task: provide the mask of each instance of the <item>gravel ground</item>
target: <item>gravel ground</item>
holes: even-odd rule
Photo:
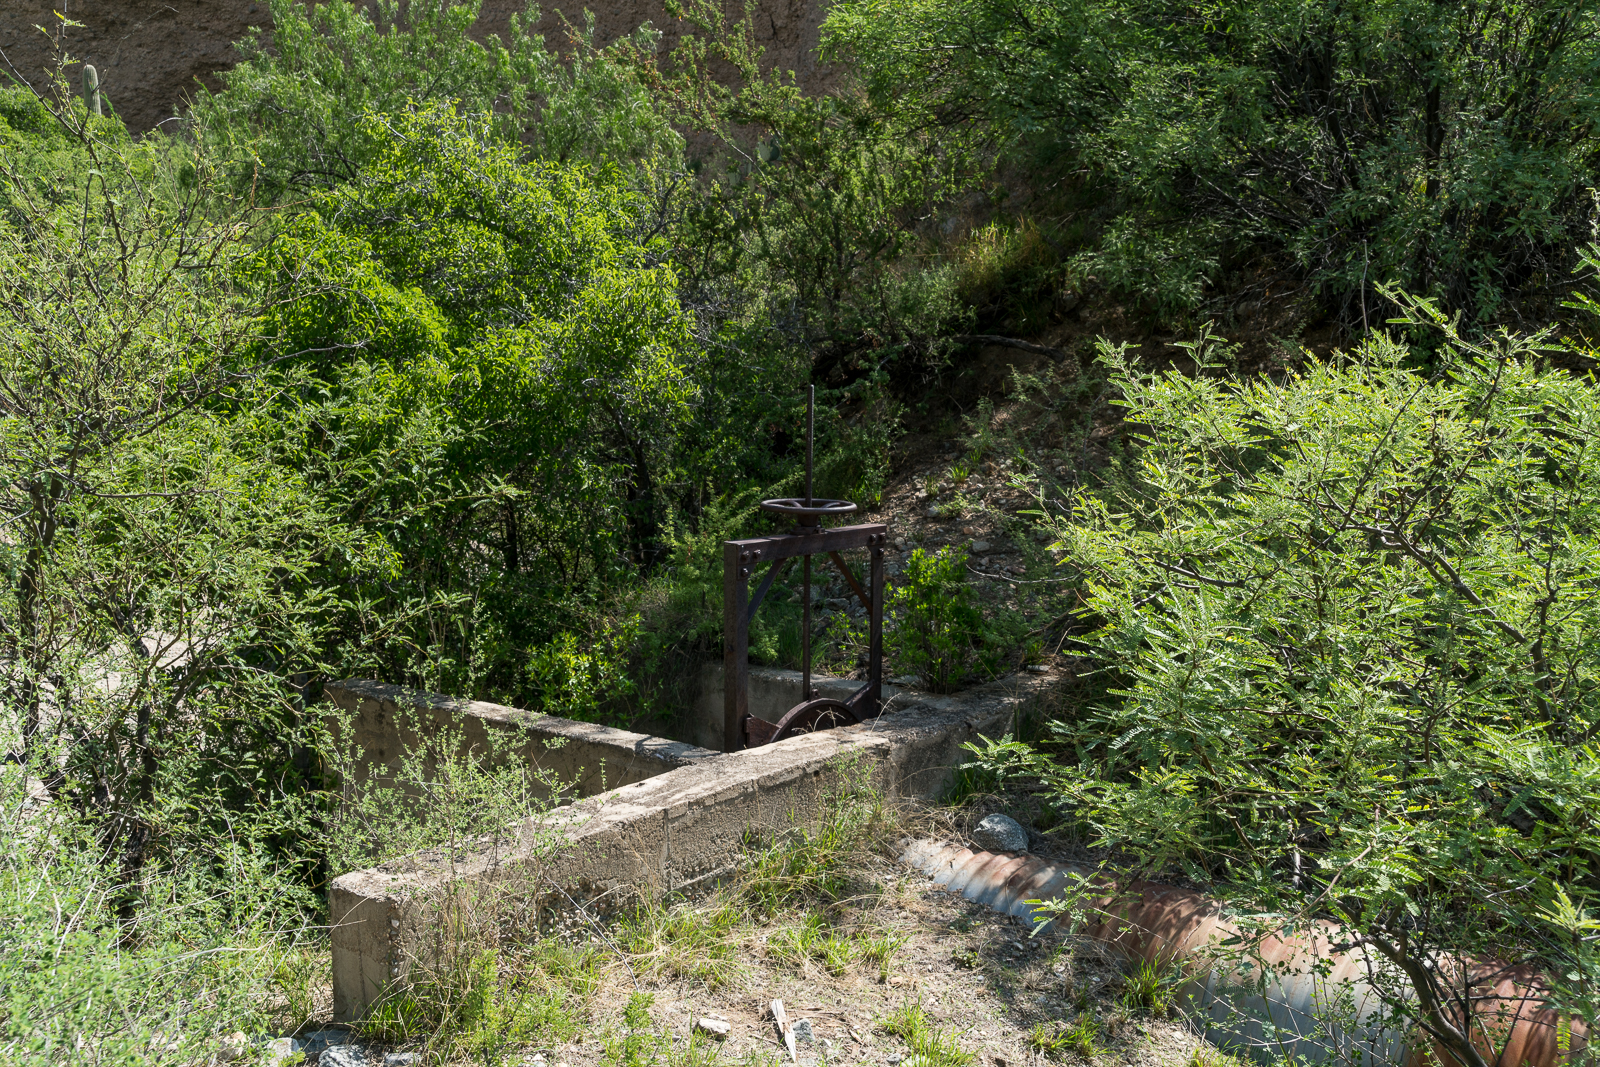
[[[689,982],[642,983],[639,988],[653,995],[652,1018],[661,1031],[687,1045],[697,1018],[717,1017],[730,1023],[728,1038],[717,1043],[721,1060],[786,1059],[767,1008],[773,999],[782,999],[791,1018],[809,1020],[818,1042],[800,1046],[799,1064],[893,1065],[908,1055],[903,1040],[882,1030],[883,1020],[904,1004],[920,1002],[929,1017],[980,1064],[1004,1067],[1048,1062],[1155,1065],[1187,1065],[1204,1044],[1180,1021],[1121,1007],[1121,966],[1092,943],[1045,931],[1031,938],[1024,924],[932,887],[924,876],[883,860],[884,895],[875,903],[873,921],[909,939],[884,974],[868,967],[833,976],[818,965],[799,970],[791,963],[765,957],[761,947],[775,925],[754,928],[744,973],[727,987],[711,990]],[[622,1010],[635,988],[626,970],[618,966],[594,1000],[594,1026],[577,1040],[541,1055],[547,1063],[581,1067],[599,1066],[605,1051],[594,1035],[618,1029]],[[1049,1058],[1029,1046],[1035,1026],[1070,1023],[1085,1012],[1097,1020],[1102,1051],[1091,1059],[1065,1050]]]

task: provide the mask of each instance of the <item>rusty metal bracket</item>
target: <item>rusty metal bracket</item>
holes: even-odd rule
[[[733,751],[776,741],[796,734],[875,718],[881,709],[884,584],[884,552],[888,539],[888,524],[874,523],[828,529],[821,525],[823,517],[850,514],[858,509],[852,502],[813,497],[814,387],[807,394],[806,496],[762,501],[764,510],[796,519],[793,530],[765,537],[724,542],[724,751]],[[802,640],[802,692],[800,701],[774,725],[749,715],[749,626],[776,578],[797,558],[802,560],[803,573]],[[869,619],[868,677],[865,683],[844,701],[820,698],[811,685],[811,556],[828,555],[865,608]],[[840,553],[865,548],[869,553],[867,588],[863,587]],[[749,578],[762,563],[770,564],[752,595]]]

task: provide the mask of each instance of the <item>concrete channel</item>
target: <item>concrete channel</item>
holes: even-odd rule
[[[499,847],[423,853],[333,879],[330,896],[335,1019],[354,1021],[382,997],[450,956],[473,932],[474,915],[505,915],[490,899],[557,899],[605,910],[608,902],[692,889],[729,873],[750,837],[815,826],[831,793],[868,782],[889,799],[935,799],[947,789],[967,742],[1006,734],[1018,716],[1048,695],[1052,677],[1021,673],[949,697],[886,689],[884,714],[864,724],[803,735],[754,749],[724,753],[690,744],[361,680],[342,681],[326,688],[357,754],[352,785],[392,776],[402,757],[432,736],[449,735],[462,753],[489,748],[559,775],[582,797],[518,828]],[[752,670],[751,713],[772,722],[799,699],[800,677],[796,672]],[[720,670],[707,670],[702,689],[718,695],[695,704],[721,727]],[[856,683],[813,678],[824,693],[849,691]]]

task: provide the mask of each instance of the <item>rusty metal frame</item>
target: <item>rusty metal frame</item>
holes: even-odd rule
[[[804,664],[800,707],[817,697],[810,684],[809,626],[811,588],[809,578],[811,555],[826,555],[842,573],[855,596],[863,603],[869,618],[868,680],[842,703],[856,721],[876,717],[881,709],[884,587],[884,552],[888,539],[887,523],[871,523],[830,529],[801,527],[790,533],[724,542],[724,752],[746,748],[749,713],[749,626],[776,577],[796,558],[803,559],[806,573],[803,616]],[[862,586],[839,553],[867,548],[870,558],[867,589]],[[752,596],[749,581],[761,564],[769,565]]]

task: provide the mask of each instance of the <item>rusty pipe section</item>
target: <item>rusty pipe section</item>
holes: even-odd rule
[[[929,875],[936,885],[996,911],[1035,922],[1043,918],[1029,900],[1046,900],[1089,890],[1076,933],[1096,939],[1124,957],[1163,964],[1190,962],[1176,996],[1181,1009],[1209,1042],[1267,1062],[1288,1058],[1306,1064],[1340,1062],[1359,1067],[1424,1067],[1425,1063],[1453,1065],[1455,1061],[1422,1035],[1402,1031],[1385,1017],[1380,997],[1367,978],[1367,958],[1360,953],[1336,951],[1334,927],[1326,922],[1266,939],[1256,953],[1268,972],[1238,961],[1205,956],[1204,950],[1240,935],[1217,903],[1194,891],[1147,882],[1114,884],[1083,865],[1049,863],[1032,855],[982,852],[920,839],[904,845],[901,861]],[[1541,976],[1530,967],[1507,969],[1486,962],[1473,968],[1481,983],[1475,1012],[1481,1052],[1496,1067],[1560,1067],[1586,1046],[1582,1024],[1575,1021],[1564,1036],[1556,1014],[1544,1007]]]

